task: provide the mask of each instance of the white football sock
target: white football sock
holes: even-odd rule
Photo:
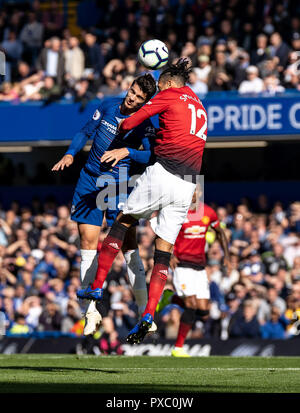
[[[139,249],[134,249],[136,250],[131,250],[124,253],[125,260],[127,265],[127,270],[130,283],[132,287],[135,298],[138,308],[138,312],[140,317],[145,310],[148,298],[148,295],[146,283],[146,277],[144,267],[141,259],[139,255]]]
[[[81,259],[80,269],[81,287],[86,288],[94,281],[97,269],[98,259],[97,250],[92,250],[80,249]],[[96,311],[96,302],[93,300],[83,300],[86,304],[85,314],[88,312]]]

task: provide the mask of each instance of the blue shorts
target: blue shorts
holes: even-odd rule
[[[91,173],[84,167],[81,171],[79,179],[77,183],[73,197],[71,211],[71,220],[78,222],[98,226],[102,226],[104,215],[108,227],[112,226],[123,205],[132,189],[133,188],[128,188],[128,192],[120,191],[120,183],[117,177],[106,173],[99,176]]]

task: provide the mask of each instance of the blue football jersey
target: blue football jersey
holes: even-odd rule
[[[118,133],[118,125],[121,119],[125,119],[129,115],[123,115],[120,111],[120,107],[124,98],[104,100],[100,105],[91,118],[74,138],[66,154],[72,154],[73,156],[83,148],[88,139],[93,139],[92,146],[85,166],[88,171],[94,174],[101,174],[109,171],[114,175],[118,175],[120,166],[130,167],[134,161],[137,153],[133,150],[138,150],[142,145],[145,151],[153,152],[152,147],[154,144],[155,130],[150,120],[147,120],[129,132],[125,136]],[[116,166],[112,168],[110,163],[101,163],[101,158],[104,152],[123,147],[127,147],[130,153],[128,157],[118,162]],[[150,156],[145,158],[145,163],[148,163]],[[139,162],[144,162],[143,159],[135,159]]]

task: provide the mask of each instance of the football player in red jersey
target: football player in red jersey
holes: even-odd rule
[[[197,199],[200,195],[195,191],[190,209],[189,209],[187,217],[179,233],[174,246],[173,255],[171,259],[170,266],[173,271],[173,283],[176,290],[176,295],[170,292],[170,290],[165,290],[162,299],[157,308],[160,312],[166,304],[173,303],[181,304],[184,310],[181,316],[179,329],[175,347],[171,352],[172,356],[179,357],[190,357],[183,348],[185,340],[195,321],[196,315],[198,315],[204,320],[209,316],[210,296],[209,281],[205,270],[206,260],[205,248],[206,244],[206,234],[210,226],[216,231],[217,238],[224,252],[224,265],[226,266],[229,262],[229,258],[228,245],[225,233],[221,227],[216,212],[205,203],[200,203]],[[151,220],[152,227],[155,227],[155,221]],[[197,211],[202,212],[196,216]]]
[[[127,338],[128,343],[137,343],[142,341],[152,325],[155,310],[164,288],[167,278],[172,249],[182,225],[186,218],[196,186],[197,178],[200,173],[202,158],[207,132],[207,114],[201,102],[197,96],[185,83],[189,80],[190,64],[189,59],[180,59],[177,63],[171,65],[161,73],[158,82],[159,93],[142,108],[127,119],[119,122],[119,129],[121,133],[126,133],[149,117],[159,113],[159,128],[155,142],[155,148],[156,162],[150,166],[146,170],[137,180],[134,188],[126,202],[122,212],[118,216],[102,246],[98,260],[98,268],[94,283],[82,292],[85,298],[97,300],[101,300],[102,294],[102,287],[113,261],[123,244],[126,232],[140,218],[150,219],[153,213],[158,211],[157,219],[154,261],[154,265],[150,281],[147,305],[140,322],[132,329]]]

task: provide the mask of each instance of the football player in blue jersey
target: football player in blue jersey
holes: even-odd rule
[[[71,219],[77,222],[80,238],[80,248],[81,260],[80,273],[82,288],[86,288],[93,282],[97,268],[97,247],[104,216],[108,227],[114,222],[120,210],[121,205],[126,199],[129,193],[124,193],[124,183],[126,184],[133,173],[131,169],[137,163],[143,167],[140,174],[151,161],[152,157],[151,147],[154,143],[155,129],[149,119],[122,137],[118,131],[118,123],[134,113],[146,103],[156,93],[156,82],[150,74],[145,74],[135,79],[124,98],[114,98],[103,102],[95,112],[92,117],[74,137],[66,153],[59,162],[53,166],[52,171],[58,171],[70,166],[74,161],[74,157],[85,145],[89,138],[94,140],[86,163],[81,172],[75,190],[72,202]],[[122,250],[127,264],[129,280],[133,290],[140,315],[144,311],[147,301],[147,292],[144,267],[139,255],[136,237],[136,228],[134,227],[127,236],[126,242]],[[94,300],[88,302],[85,312],[85,320],[84,335],[94,334],[101,323],[102,317],[106,315],[103,308],[97,308]],[[142,142],[143,149],[139,150]],[[102,194],[108,195],[108,202],[106,197]]]

